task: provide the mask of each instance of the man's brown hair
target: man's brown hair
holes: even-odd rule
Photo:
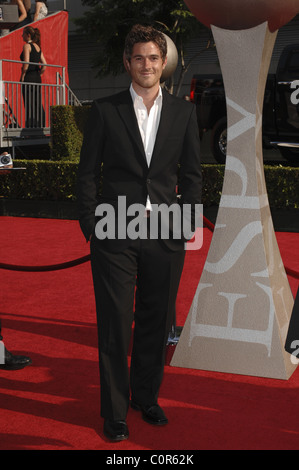
[[[161,32],[150,26],[135,25],[128,34],[125,41],[125,58],[130,61],[132,54],[133,48],[136,43],[140,43],[153,42],[156,44],[160,51],[163,63],[165,61],[167,54],[167,42],[165,36]]]

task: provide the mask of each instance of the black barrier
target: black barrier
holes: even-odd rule
[[[35,272],[52,271],[65,269],[79,265],[84,263],[90,260],[90,255],[86,255],[86,256],[67,262],[53,265],[41,266],[22,266],[0,263],[0,269],[12,270],[13,271]]]

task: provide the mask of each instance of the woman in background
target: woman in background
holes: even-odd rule
[[[34,21],[37,21],[46,17],[48,13],[48,9],[47,0],[43,1],[36,0],[35,2],[36,6],[35,5]]]
[[[10,29],[12,31],[22,27],[32,22],[32,19],[30,11],[31,7],[31,1],[29,0],[11,0],[11,4],[14,4],[18,6],[19,18],[19,23],[18,23]]]
[[[41,49],[41,38],[39,29],[28,26],[23,29],[23,39],[25,43],[20,58],[24,63],[22,67],[21,77],[20,81],[28,84],[23,86],[22,90],[25,108],[26,122],[26,127],[45,127],[45,113],[42,105],[41,86],[42,81],[40,76],[46,71],[46,61]],[[35,63],[33,64],[28,64],[27,62]]]

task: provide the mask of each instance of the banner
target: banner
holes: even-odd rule
[[[40,29],[41,37],[41,48],[47,63],[48,64],[57,65],[65,67],[65,79],[67,84],[69,83],[68,74],[68,12],[61,11],[36,22],[30,23],[30,26]],[[5,36],[0,38],[0,60],[6,59],[19,61],[23,48],[24,42],[22,36],[24,27],[12,32]],[[19,81],[21,74],[21,64],[14,64],[3,62],[2,80]],[[42,78],[43,83],[56,83],[56,76],[57,68],[48,67]]]
[[[50,128],[50,109],[52,105],[67,103],[67,91],[61,86],[57,87],[57,84],[62,85],[64,76],[65,83],[69,85],[68,68],[68,12],[62,11],[50,15],[43,19],[29,24],[34,28],[39,28],[41,36],[41,49],[48,65],[42,76],[42,86],[26,85],[26,90],[20,83],[22,65],[19,60],[25,43],[22,37],[24,26],[0,38],[0,60],[2,60],[2,83],[1,104],[3,104],[3,125],[13,135],[19,136],[19,129],[30,128]],[[28,100],[29,105],[24,109],[24,99]],[[65,101],[62,99],[65,92]],[[13,129],[17,129],[16,134]]]

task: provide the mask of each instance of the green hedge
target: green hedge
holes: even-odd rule
[[[62,161],[20,160],[14,160],[14,167],[27,167],[24,171],[14,171],[7,175],[2,175],[0,179],[0,197],[4,198],[15,199],[59,201],[75,201],[78,162]],[[299,209],[299,168],[265,166],[265,176],[267,185],[270,207],[275,208],[284,208]],[[206,207],[219,204],[221,195],[224,171],[224,165],[203,165],[203,205]]]
[[[277,208],[294,208],[299,209],[299,167],[275,167],[265,166],[265,176],[268,193],[270,207]]]
[[[26,170],[14,171],[0,177],[0,197],[12,199],[40,200],[59,201],[75,200],[76,188],[76,176],[78,164],[74,162],[60,162],[37,160],[14,160],[14,168],[21,167],[26,168]]]
[[[51,130],[52,160],[59,161],[74,161],[78,162],[80,151],[82,145],[84,128],[90,108],[90,106],[53,106],[51,109]]]

